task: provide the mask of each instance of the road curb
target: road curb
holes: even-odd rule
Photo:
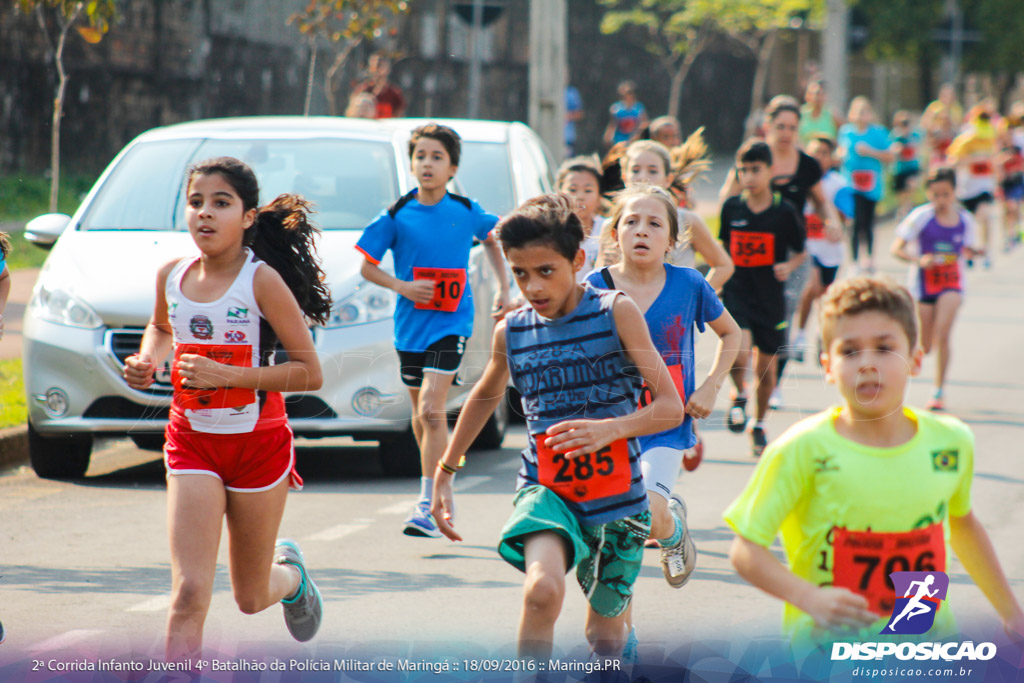
[[[26,463],[29,459],[28,450],[27,425],[0,430],[0,468],[5,468]]]

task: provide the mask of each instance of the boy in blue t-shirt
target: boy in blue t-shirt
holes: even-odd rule
[[[369,281],[400,294],[396,307],[394,343],[399,356],[402,382],[408,387],[413,407],[412,427],[419,448],[422,473],[420,499],[405,523],[404,534],[435,538],[441,536],[430,513],[432,475],[448,441],[446,404],[448,391],[460,365],[466,339],[472,334],[474,308],[467,271],[474,238],[482,241],[500,284],[500,297],[494,316],[502,315],[509,294],[502,253],[490,233],[498,219],[470,199],[449,193],[446,187],[458,168],[462,141],[454,129],[438,124],[427,124],[414,129],[409,142],[410,166],[419,186],[380,214],[365,230],[355,247],[366,257],[360,273]],[[393,253],[394,277],[378,266],[388,249]]]
[[[6,257],[10,250],[10,242],[6,233],[0,231],[0,340],[2,340],[4,333],[4,319],[3,314],[5,310],[11,286],[10,272],[6,265]]]

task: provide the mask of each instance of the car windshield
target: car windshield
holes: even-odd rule
[[[460,164],[455,178],[462,193],[478,202],[485,210],[500,215],[510,213],[515,207],[509,159],[506,145],[499,143],[469,142],[463,140]]]
[[[385,142],[337,139],[221,140],[206,139],[146,142],[136,145],[122,158],[102,185],[81,223],[81,230],[184,230],[184,171],[190,164],[217,156],[231,156],[241,159],[255,170],[261,189],[261,202],[266,203],[282,193],[298,193],[315,204],[315,223],[323,229],[362,229],[398,197],[397,174],[392,144]]]

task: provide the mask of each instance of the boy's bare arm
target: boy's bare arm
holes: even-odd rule
[[[508,276],[506,271],[504,255],[495,237],[493,231],[483,243],[489,261],[498,281],[500,299],[496,302],[494,316],[499,317],[503,315],[509,305],[509,293],[510,289]]]
[[[500,321],[495,327],[492,339],[492,349],[490,358],[479,381],[474,385],[461,410],[453,434],[434,474],[434,481],[431,511],[441,532],[452,541],[462,541],[461,537],[453,528],[454,499],[452,489],[452,473],[442,468],[446,465],[451,471],[458,467],[460,458],[468,449],[500,402],[504,400],[509,374],[507,362],[505,339],[505,321]]]
[[[632,299],[619,295],[614,304],[613,313],[620,340],[631,361],[649,387],[653,398],[650,404],[636,412],[618,418],[569,420],[556,424],[547,430],[549,446],[571,458],[594,452],[617,440],[663,431],[678,426],[685,417],[682,401],[664,362],[652,342],[643,316]]]
[[[362,277],[372,283],[390,289],[403,296],[417,303],[428,303],[433,298],[434,281],[426,279],[416,280],[409,283],[387,273],[377,265],[368,260],[364,260],[360,272]]]
[[[770,550],[737,534],[730,551],[730,561],[741,577],[756,587],[791,604],[810,615],[818,626],[826,628],[852,627],[860,628],[871,624],[879,618],[867,609],[868,600],[844,588],[818,587],[797,576],[782,564]]]
[[[988,535],[973,511],[961,517],[949,516],[951,546],[970,576],[981,590],[1000,616],[1006,629],[1024,637],[1024,615],[1018,602],[1010,587]]]

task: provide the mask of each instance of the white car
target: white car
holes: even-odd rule
[[[123,358],[136,351],[153,308],[157,267],[171,259],[198,253],[184,224],[184,179],[188,164],[222,154],[240,158],[256,170],[264,203],[283,192],[297,192],[316,203],[315,220],[323,231],[317,246],[335,303],[329,324],[311,328],[323,369],[324,383],[319,391],[285,395],[290,424],[298,437],[344,436],[379,441],[382,466],[389,474],[418,475],[419,458],[410,427],[411,407],[407,390],[401,382],[392,340],[395,293],[364,281],[359,274],[362,258],[353,245],[376,215],[415,185],[409,169],[407,145],[410,131],[426,120],[398,119],[379,121],[321,117],[253,117],[191,122],[152,130],[137,137],[112,161],[73,216],[47,213],[26,226],[26,238],[51,250],[36,284],[24,324],[24,362],[31,463],[39,476],[55,478],[81,477],[88,466],[94,435],[129,435],[140,447],[161,448],[171,394],[169,371],[160,372],[151,390],[131,390],[120,377]],[[463,137],[462,159],[454,189],[478,200],[485,209],[500,214],[552,187],[551,163],[540,140],[525,124],[441,119]],[[449,409],[456,411],[485,366],[493,323],[489,314],[497,284],[481,246],[472,249],[469,275],[474,295],[475,323],[460,372],[464,384],[451,391]],[[506,401],[482,433],[477,445],[499,448],[510,411]],[[381,265],[391,269],[390,254]]]

